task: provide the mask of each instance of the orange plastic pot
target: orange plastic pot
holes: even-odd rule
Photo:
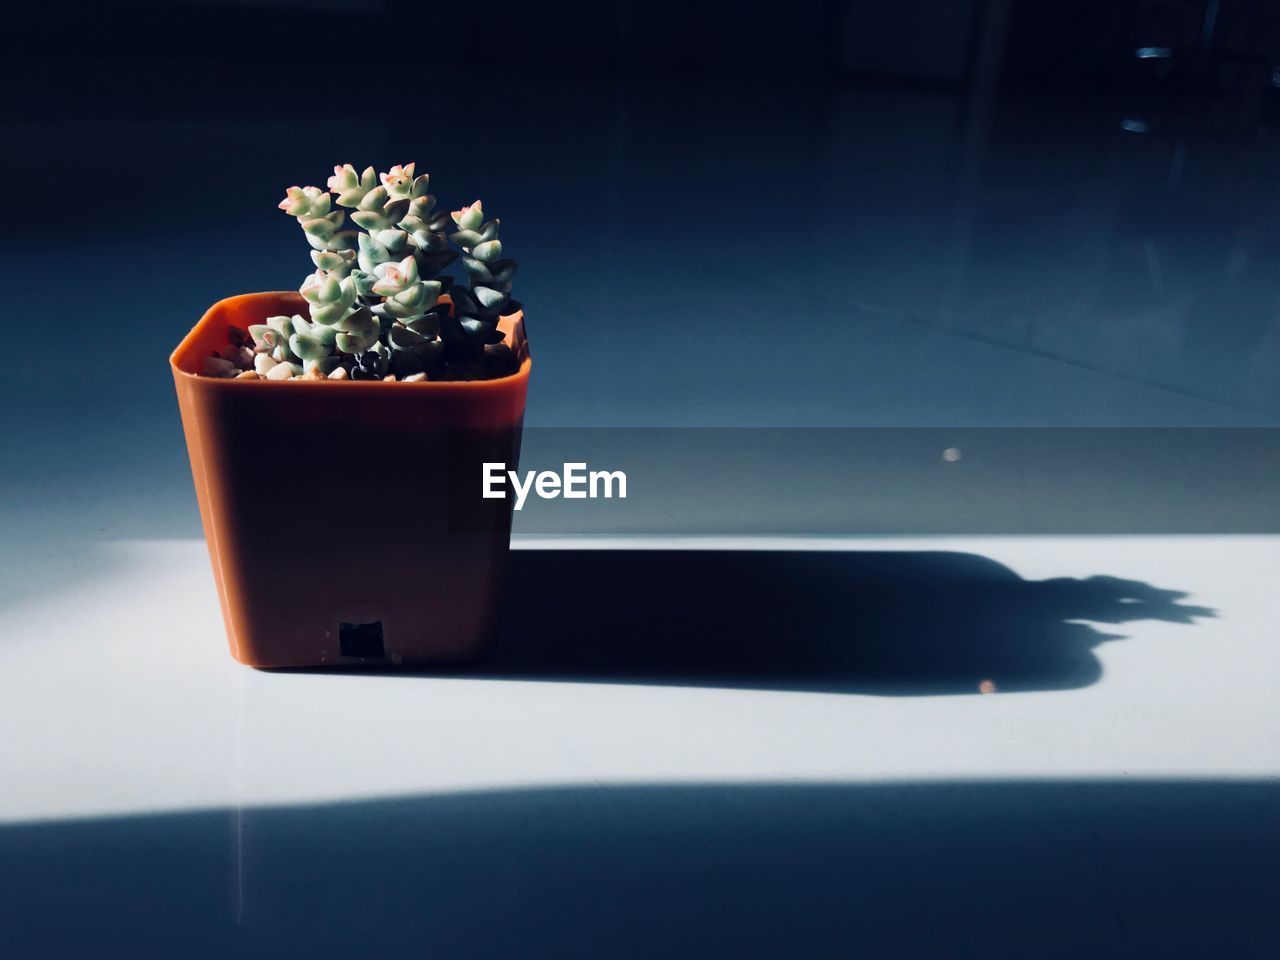
[[[519,360],[518,373],[498,380],[467,382],[296,381],[237,380],[196,376],[205,358],[228,343],[228,327],[243,329],[272,315],[306,314],[306,304],[297,293],[260,293],[233,297],[214,304],[170,357],[204,531],[233,657],[256,667],[415,664],[473,658],[485,653],[497,621],[511,527],[511,499],[481,499],[482,462],[505,462],[516,468],[531,365],[520,312],[502,319],[500,326]]]

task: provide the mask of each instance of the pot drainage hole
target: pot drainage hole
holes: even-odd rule
[[[340,656],[367,659],[373,658],[381,659],[385,657],[383,638],[383,626],[381,620],[370,623],[341,623],[339,628]]]

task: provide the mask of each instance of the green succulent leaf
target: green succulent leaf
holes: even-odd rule
[[[338,367],[341,363],[341,357],[331,355],[314,359],[304,359],[303,365],[303,371],[306,372],[315,369],[326,376]]]
[[[359,185],[359,177],[353,165],[349,164],[335,165],[333,175],[327,180],[327,186],[331,192],[339,192],[350,189]]]
[[[394,300],[414,308],[416,312],[422,313],[434,306],[437,299],[437,291],[422,281],[414,284],[395,296]]]
[[[404,321],[405,326],[424,338],[433,338],[439,333],[439,317],[434,313],[428,313],[423,316]]]
[[[481,201],[477,200],[470,205],[452,213],[452,218],[460,230],[467,231],[477,230],[483,222],[484,216]]]
[[[403,350],[409,350],[418,346],[423,338],[419,333],[405,325],[397,322],[390,328],[388,336],[389,343],[394,349]]]
[[[312,250],[311,259],[318,269],[327,272],[340,278],[345,277],[350,270],[355,258],[354,253],[350,251],[318,251]]]
[[[265,324],[255,324],[248,327],[248,331],[256,345],[266,351],[273,349],[281,342],[281,334],[276,330]]]
[[[334,326],[341,323],[352,312],[350,305],[339,303],[334,304],[318,305],[313,304],[310,308],[310,314],[313,321],[318,324],[325,326]]]
[[[394,225],[408,215],[410,204],[408,199],[391,200],[386,204],[381,212]]]
[[[379,325],[375,316],[367,309],[362,308],[343,318],[335,324],[335,329],[340,332],[359,336],[376,338],[379,330]]]
[[[369,191],[361,201],[359,205],[359,210],[380,212],[387,203],[388,199],[388,191],[383,187],[379,186]]]
[[[279,315],[266,318],[265,324],[286,339],[293,331],[292,321],[298,317],[296,315],[292,317]]]
[[[484,263],[469,256],[463,256],[463,262],[473,282],[488,281],[493,280],[494,276],[489,266]]]
[[[359,176],[351,164],[334,167],[334,174],[327,182],[328,189],[337,195],[335,203],[343,207],[357,207],[366,194],[377,185],[376,174],[370,166]]]
[[[469,314],[478,313],[480,308],[479,302],[468,288],[459,286],[449,291],[456,312],[460,314]]]
[[[349,230],[344,230],[336,233],[331,237],[324,248],[329,251],[338,251],[353,250],[356,244],[356,238],[359,231]]]
[[[394,256],[401,254],[407,245],[408,235],[400,229],[390,228],[376,234],[376,239],[387,249],[388,253]]]
[[[377,279],[372,288],[373,293],[382,296],[393,296],[417,281],[418,274],[416,261],[411,256],[399,262],[390,262],[379,264],[375,269],[374,274]]]
[[[448,239],[444,234],[428,230],[413,232],[413,239],[418,249],[424,252],[437,253],[448,249]]]
[[[353,354],[362,352],[370,347],[371,342],[368,338],[364,338],[354,334],[340,333],[337,337],[337,347],[340,352],[344,354]]]
[[[287,189],[286,197],[277,205],[285,212],[300,219],[309,219],[323,217],[329,213],[330,207],[327,193],[314,186],[302,187],[294,186]]]
[[[413,217],[425,220],[430,217],[437,201],[434,195],[426,194],[427,195],[416,196],[411,200],[406,216]]]
[[[330,353],[330,345],[316,337],[295,333],[290,339],[290,347],[294,353],[304,360],[316,360],[326,356]]]
[[[515,274],[517,269],[517,264],[515,260],[509,259],[501,259],[493,262],[487,266],[493,280],[502,283],[511,281]]]
[[[476,297],[484,308],[488,309],[499,305],[506,300],[506,293],[486,286],[475,286],[473,289]]]
[[[426,222],[411,213],[398,223],[398,227],[407,234],[424,233],[428,232]]]
[[[389,220],[379,211],[358,210],[351,215],[352,221],[365,230],[371,232],[385,230],[394,225],[393,221]]]
[[[302,228],[308,235],[320,238],[326,239],[334,233],[335,229],[330,221],[324,218],[303,221]]]
[[[391,259],[391,255],[386,247],[367,234],[360,234],[358,238],[359,253],[357,258],[360,269],[367,274],[373,274],[377,265],[386,262]]]
[[[392,197],[408,197],[412,191],[414,180],[414,163],[393,166],[387,173],[379,175],[381,182]]]
[[[473,248],[471,252],[474,259],[485,262],[495,260],[501,255],[502,249],[502,245],[500,240],[490,240]]]

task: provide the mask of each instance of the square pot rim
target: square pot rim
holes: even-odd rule
[[[520,364],[516,372],[503,377],[487,380],[435,381],[427,380],[414,382],[371,380],[310,380],[295,378],[289,381],[289,390],[300,388],[315,391],[323,390],[344,392],[351,391],[389,390],[403,385],[410,389],[432,391],[437,394],[464,394],[477,391],[506,390],[529,378],[532,362],[524,332],[523,309],[499,318],[499,328],[504,331],[508,343],[520,358]],[[296,291],[261,291],[234,295],[220,299],[211,305],[169,355],[169,365],[175,378],[199,385],[199,389],[270,390],[280,389],[281,385],[262,378],[242,381],[232,377],[216,377],[200,375],[191,371],[192,362],[204,359],[193,355],[207,330],[223,320],[222,315],[235,307],[268,298],[296,301],[298,314],[306,307],[306,300]],[[451,302],[446,294],[439,298],[445,302]]]

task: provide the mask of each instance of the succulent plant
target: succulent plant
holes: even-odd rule
[[[460,377],[502,375],[507,369],[477,367],[503,338],[497,327],[498,317],[519,307],[509,298],[516,262],[502,257],[497,220],[486,221],[480,200],[451,214],[438,209],[426,175],[417,176],[412,162],[378,175],[371,166],[359,171],[351,164],[336,166],[325,191],[317,187],[290,187],[278,207],[297,219],[307,239],[315,268],[299,289],[308,306],[309,318],[277,316],[249,328],[254,350],[253,367],[262,376],[286,364],[274,377],[283,379],[286,372],[329,375],[340,368],[352,379]],[[462,249],[470,283],[463,287],[442,273],[459,255],[450,246],[450,239]],[[447,292],[453,303],[452,314],[440,298]],[[348,218],[357,229],[343,229]],[[447,233],[451,220],[455,227],[451,238]]]
[[[288,341],[293,333],[292,318],[283,316],[267,317],[263,324],[251,325],[248,331],[255,344],[257,355],[265,355],[276,362],[295,361],[299,359],[292,351]]]
[[[477,200],[450,215],[457,228],[450,238],[464,251],[463,262],[470,279],[470,286],[455,286],[450,290],[454,306],[453,316],[444,318],[442,329],[446,357],[459,360],[472,360],[482,354],[485,346],[500,343],[504,336],[496,329],[499,317],[517,308],[509,299],[517,264],[512,259],[500,259],[503,245],[498,237],[500,220],[486,220],[481,201]]]
[[[353,356],[350,372],[351,380],[378,380],[383,378],[388,372],[390,360],[390,351],[383,345],[379,343],[368,350],[357,353]]]

